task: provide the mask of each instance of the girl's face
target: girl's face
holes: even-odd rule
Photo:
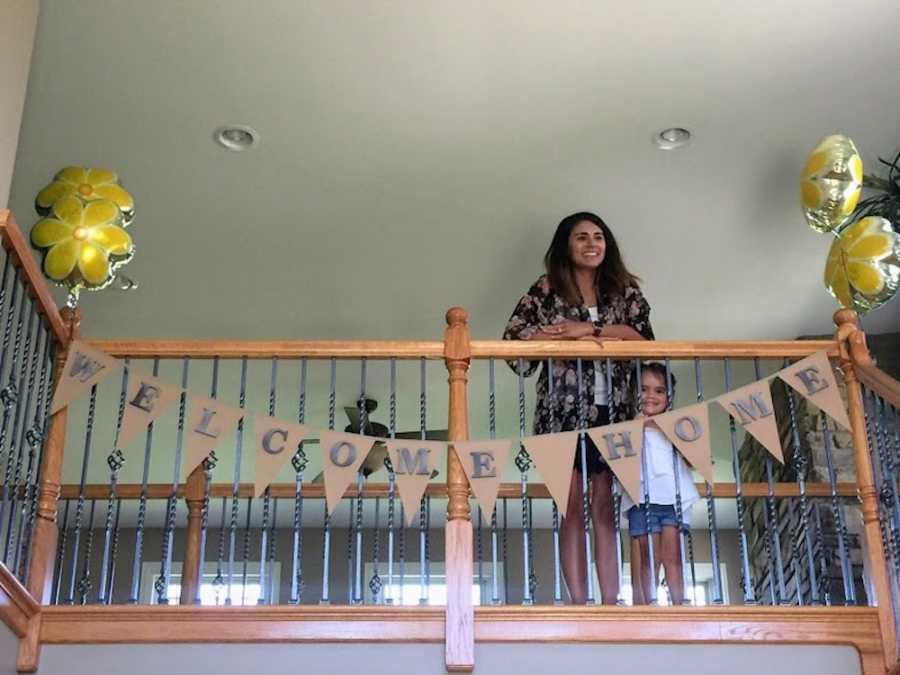
[[[652,416],[657,415],[666,411],[668,402],[667,390],[665,378],[653,371],[643,371],[641,375],[641,391],[642,411],[645,416]]]
[[[602,264],[605,256],[606,243],[602,229],[597,225],[589,221],[581,221],[571,231],[569,237],[569,256],[572,264],[575,268],[595,270]]]

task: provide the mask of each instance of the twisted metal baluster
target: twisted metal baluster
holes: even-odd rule
[[[648,531],[647,536],[647,546],[649,566],[650,582],[649,596],[646,604],[653,605],[658,604],[657,590],[656,561],[652,535],[649,533],[650,491],[649,470],[647,454],[641,451],[641,478],[643,493],[643,502],[641,506]],[[635,366],[638,397],[638,410],[643,411],[643,403],[641,366],[640,359],[635,359]]]
[[[10,490],[13,464],[13,452],[15,447],[22,407],[19,405],[22,392],[20,388],[26,376],[33,320],[28,321],[26,342],[20,364],[19,359],[21,342],[26,313],[25,304],[26,298],[24,292],[19,307],[19,315],[13,349],[13,360],[10,366],[8,385],[0,392],[0,401],[4,407],[2,426],[0,430],[0,457],[4,456],[6,461],[0,501],[0,531],[2,531],[7,501],[16,494]],[[10,416],[14,420],[8,446],[4,452]],[[19,372],[18,380],[16,376],[17,365]],[[17,463],[20,468],[21,454]]]
[[[405,544],[406,520],[404,507],[401,500],[400,507],[399,529],[398,536],[398,561],[399,571],[400,605],[404,605],[405,589],[405,567],[406,563]]]
[[[72,500],[66,499],[65,502],[63,518],[59,528],[58,541],[54,571],[54,576],[51,589],[51,604],[58,605],[60,600],[60,591],[62,586],[64,571],[64,564],[68,535],[68,528],[69,508]]]
[[[320,603],[325,605],[330,604],[329,593],[330,595],[330,581],[329,568],[331,556],[330,552],[331,534],[330,517],[326,503],[323,527],[323,568],[322,589]],[[333,356],[330,361],[330,382],[329,405],[329,430],[334,430],[335,424],[336,382],[336,360]]]
[[[508,559],[508,498],[502,496],[503,512],[502,537],[503,580],[504,589],[503,600],[503,604],[508,604],[509,593]]]
[[[222,594],[225,584],[223,572],[223,567],[225,552],[227,512],[228,508],[228,497],[223,495],[221,504],[220,521],[220,526],[217,543],[216,575],[212,581],[212,584],[216,606],[223,604],[224,600]]]
[[[277,549],[277,517],[278,497],[272,497],[272,512],[271,529],[269,535],[269,540],[267,557],[268,575],[269,583],[267,588],[261,588],[261,592],[266,594],[268,604],[279,604],[280,598],[280,579],[276,579],[274,574]]]
[[[43,446],[50,402],[49,390],[52,378],[52,360],[53,342],[49,329],[45,327],[45,335],[41,374],[39,382],[38,398],[32,427],[25,434],[30,447],[28,476],[25,496],[27,512],[23,508],[23,531],[21,539],[20,549],[17,553],[17,562],[20,556],[23,563],[18,576],[27,585],[30,562],[31,541],[36,515],[38,485]]]
[[[34,393],[37,373],[37,364],[40,354],[40,334],[34,341],[33,350],[31,346],[32,336],[35,331],[39,316],[34,306],[32,306],[27,339],[25,345],[25,357],[23,361],[20,381],[24,381],[27,369],[28,378],[25,395],[25,406],[17,406],[9,448],[9,461],[11,462],[13,445],[17,445],[15,469],[12,481],[12,491],[8,516],[3,558],[8,566],[10,551],[18,551],[18,542],[11,548],[16,513],[20,510],[15,505],[23,493],[24,486],[21,485],[22,470],[25,457],[25,448],[27,444],[28,419]],[[34,452],[33,447],[29,454],[33,462]],[[23,501],[23,509],[28,502]],[[6,480],[4,487],[10,483]],[[0,528],[2,528],[2,520],[0,520]],[[11,570],[17,567],[13,564]]]
[[[732,466],[735,483],[737,516],[739,535],[739,546],[742,569],[742,583],[744,595],[744,604],[756,604],[753,579],[749,564],[748,545],[744,524],[745,514],[745,508],[742,490],[742,483],[737,444],[736,427],[733,417],[729,414],[728,418],[732,455]],[[732,391],[730,363],[729,358],[723,359],[725,384],[726,391]]]
[[[267,604],[266,592],[267,583],[266,576],[267,571],[265,562],[267,558],[268,544],[268,529],[271,504],[271,493],[270,486],[266,486],[263,497],[263,512],[260,533],[260,593],[257,604]],[[278,357],[271,358],[270,386],[268,408],[268,415],[274,418],[276,410],[277,377],[278,363]]]
[[[767,493],[764,503],[766,530],[765,542],[768,555],[770,570],[769,580],[772,603],[785,605],[790,604],[787,594],[784,576],[784,565],[782,557],[782,549],[775,501],[772,456],[765,451],[765,466],[767,485]],[[762,380],[759,359],[754,357],[754,372],[757,380]],[[777,590],[774,586],[777,581]]]
[[[106,605],[112,604],[112,592],[115,585],[115,578],[116,566],[118,555],[118,549],[120,534],[120,524],[121,506],[122,502],[121,498],[117,498],[116,509],[113,528],[113,537],[111,549],[109,578],[106,593]]]
[[[162,539],[160,574],[155,583],[158,604],[169,604],[168,593],[168,583],[172,562],[173,541],[177,512],[177,495],[181,470],[181,465],[187,392],[189,372],[189,360],[186,356],[182,361],[181,393],[179,399],[179,408],[176,434],[175,455],[170,493],[166,506],[166,516]]]
[[[477,518],[477,526],[475,531],[476,553],[476,558],[478,566],[476,574],[478,587],[478,604],[481,604],[481,599],[483,595],[483,564],[482,560],[483,556],[483,515],[479,508]]]
[[[14,378],[16,367],[18,361],[25,301],[25,293],[17,300],[19,289],[22,283],[17,269],[12,282],[12,295],[0,346],[0,381],[2,379],[7,357],[11,331],[14,320],[18,316],[16,323],[16,333],[8,376],[9,382],[0,392],[0,402],[3,406],[4,410],[2,425],[0,429],[0,459],[3,455],[3,448],[5,444],[10,413],[17,399],[17,390]]]
[[[707,482],[705,485],[708,525],[712,566],[713,584],[712,604],[723,604],[723,588],[721,574],[719,554],[719,543],[714,498],[711,484]],[[704,400],[704,395],[700,360],[694,357],[695,386],[697,393],[697,401],[701,404]]]
[[[882,426],[879,422],[878,397],[866,387],[864,394],[864,404],[866,416],[866,424],[876,489],[879,497],[879,509],[882,515],[880,519],[885,549],[893,562],[895,577],[900,574],[900,534],[897,529],[900,524],[900,501],[897,494],[896,482],[893,478],[892,467],[888,455]]]
[[[213,449],[201,463],[204,477],[204,492],[201,509],[200,541],[198,559],[201,569],[198,578],[198,582],[195,586],[193,604],[202,605],[203,571],[205,567],[209,519],[210,496],[212,481],[212,473],[218,462],[218,458]],[[210,390],[210,398],[217,399],[220,360],[216,355],[213,359],[212,380]],[[235,455],[236,467],[239,471],[240,463],[240,451],[242,439],[243,417],[238,424],[238,431],[236,440],[237,448]],[[246,357],[243,358],[240,395],[242,409],[244,400],[246,377]],[[234,531],[232,528],[232,556],[231,560],[233,564],[233,535]],[[233,484],[232,494],[236,500],[236,489]],[[232,514],[235,524],[237,516],[236,510]]]
[[[95,417],[97,384],[94,384],[91,389],[85,439],[78,498],[76,504],[74,527],[74,542],[72,556],[72,568],[69,587],[65,600],[65,604],[74,604],[77,562],[80,550],[80,541],[85,498],[85,484],[90,456],[93,427]]]
[[[843,511],[837,493],[837,479],[833,461],[833,439],[831,430],[828,426],[827,418],[824,412],[820,411],[819,415],[823,429],[824,445],[830,489],[832,512],[838,531],[837,536],[843,586],[844,591],[845,605],[852,605],[856,604],[855,586],[853,581],[852,570],[849,555],[849,536],[844,517]]]
[[[154,423],[150,422],[147,426],[141,487],[139,503],[132,571],[132,583],[129,603],[134,604],[138,603],[142,573],[142,564],[144,529],[147,503],[147,489],[149,477],[152,442]],[[158,378],[159,370],[159,358],[155,357],[153,363],[153,376]]]
[[[818,573],[821,580],[819,585],[820,597],[820,603],[828,606],[832,606],[831,591],[831,583],[828,577],[828,568],[833,558],[833,553],[827,543],[824,531],[820,510],[817,508],[812,511],[815,518],[816,535],[815,539],[818,549],[820,549],[820,554],[817,558],[818,562]]]
[[[591,526],[589,504],[589,481],[587,465],[586,431],[586,405],[583,381],[583,367],[582,360],[580,357],[576,360],[577,394],[576,404],[578,412],[578,424],[582,474],[581,479],[583,492],[582,497],[582,516],[584,531],[584,537],[586,572],[587,605],[595,604],[595,600],[592,567]]]
[[[252,497],[247,497],[247,508],[245,526],[243,534],[242,563],[241,586],[241,605],[247,605],[246,596],[250,547],[250,532],[252,508]]]
[[[427,509],[426,499],[424,496],[420,502],[419,523],[420,580],[420,590],[419,605],[428,605],[430,591],[429,585],[430,577],[430,570],[428,550]],[[420,436],[423,441],[426,437],[427,398],[426,379],[426,361],[424,357],[420,359],[420,399],[419,403],[420,423]]]
[[[353,555],[354,533],[354,519],[355,507],[358,500],[357,496],[352,496],[349,501],[349,506],[347,516],[347,544],[346,548],[347,568],[347,604],[355,604]],[[361,489],[361,474],[357,474],[357,492],[359,493]]]
[[[375,498],[375,535],[373,539],[373,551],[372,555],[373,561],[373,573],[368,583],[368,586],[372,596],[372,600],[373,604],[379,604],[378,600],[382,587],[382,583],[379,571],[379,555],[380,541],[379,530],[380,508],[380,499],[377,495]]]
[[[696,576],[692,545],[690,549],[690,559],[686,557],[685,529],[690,534],[690,528],[684,528],[685,515],[683,509],[681,490],[681,464],[679,460],[680,451],[673,445],[673,472],[675,488],[675,503],[676,521],[679,543],[679,553],[681,562],[687,559],[690,573],[691,602],[694,600],[693,595],[696,584]],[[666,356],[665,365],[667,400],[666,410],[671,411],[674,407],[674,394],[672,386],[671,360]],[[685,592],[682,598],[682,604],[687,604],[689,595]],[[687,585],[684,573],[684,566],[682,566],[682,579],[683,585]]]
[[[304,471],[309,463],[301,441],[291,461],[295,474],[295,492],[292,537],[292,558],[291,589],[289,599],[289,604],[299,604],[302,599],[303,586],[302,565],[302,550],[303,538],[302,531],[303,499],[302,488]],[[307,369],[307,359],[301,360],[301,367],[299,388],[298,423],[302,425],[305,421],[306,401]]]
[[[500,605],[498,574],[498,540],[497,509],[496,500],[491,516],[491,605]],[[495,361],[492,357],[489,361],[489,431],[491,440],[496,439],[496,397],[495,374]]]
[[[396,490],[395,475],[390,457],[386,455],[384,463],[388,473],[389,484],[388,505],[387,570],[387,583],[384,595],[384,604],[393,605],[393,597],[394,571],[393,567],[394,551],[395,503],[395,494]],[[390,361],[390,386],[389,409],[389,435],[392,440],[396,437],[396,358],[392,357]]]
[[[528,499],[527,494],[528,472],[533,463],[521,440],[526,434],[526,409],[524,379],[524,372],[525,368],[524,359],[520,358],[517,361],[519,435],[519,450],[515,458],[516,465],[520,472],[520,495],[522,515],[523,578],[523,605],[533,605],[532,586],[532,572],[530,562],[530,547],[531,533],[528,524]]]
[[[236,545],[237,525],[239,513],[239,487],[242,451],[244,422],[243,417],[238,423],[238,428],[236,436],[236,442],[235,461],[232,486],[231,515],[229,529],[229,550],[227,570],[227,589],[225,601],[225,605],[231,606],[232,599]],[[246,399],[247,357],[243,356],[241,364],[239,403],[240,408],[244,409]]]
[[[98,604],[107,604],[109,586],[108,585],[110,570],[110,549],[112,542],[112,529],[115,506],[117,502],[117,487],[119,471],[125,464],[125,456],[118,447],[118,441],[124,415],[130,367],[130,359],[125,357],[122,375],[115,433],[113,447],[106,459],[107,465],[110,471],[110,480],[104,529],[104,540],[99,583]]]
[[[618,577],[617,605],[625,606],[624,591],[624,561],[623,538],[621,530],[622,505],[622,488],[618,479],[613,473],[612,478],[613,512],[615,534]],[[604,372],[606,379],[607,392],[613,392],[612,375],[613,368],[612,359],[606,358]],[[608,405],[608,413],[610,417],[610,422],[619,421],[614,416],[612,405]],[[612,402],[611,397],[608,397],[608,404]]]
[[[95,510],[96,500],[91,499],[88,520],[88,533],[83,557],[82,568],[82,573],[78,582],[79,600],[79,604],[83,605],[87,604],[89,594],[93,586],[90,572],[94,535],[95,531],[93,525]]]
[[[792,459],[796,470],[800,496],[800,516],[801,536],[803,537],[807,558],[811,600],[811,604],[816,605],[820,604],[817,576],[812,541],[809,530],[809,505],[806,493],[806,474],[808,470],[809,460],[804,454],[800,442],[799,431],[796,417],[794,396],[791,387],[783,385],[787,395],[791,432],[794,451]],[[786,359],[783,366],[787,367],[788,363]]]
[[[363,543],[363,489],[365,482],[365,477],[361,470],[357,477],[357,488],[355,530],[354,592],[352,599],[353,604],[363,604],[362,572]],[[367,360],[364,356],[360,361],[360,395],[358,401],[361,429],[361,433],[366,433],[369,427],[368,414],[365,403],[366,395]]]
[[[426,526],[425,552],[426,568],[426,584],[429,594],[427,601],[430,602],[430,591],[431,589],[430,578],[431,566],[430,568],[431,558],[430,546],[431,542],[430,538],[431,510],[431,495],[425,496]]]

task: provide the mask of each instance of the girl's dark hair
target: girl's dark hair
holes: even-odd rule
[[[544,262],[550,285],[572,305],[582,304],[583,300],[574,279],[574,271],[569,252],[569,238],[572,231],[578,223],[585,221],[595,224],[602,230],[606,245],[604,260],[598,268],[595,277],[595,286],[599,295],[623,295],[626,287],[632,284],[636,285],[641,280],[626,268],[613,233],[600,217],[590,212],[578,212],[564,218],[559,224],[549,247],[544,257]]]
[[[668,386],[667,384],[668,397],[670,402],[674,400],[676,384],[676,377],[670,370],[667,374],[666,366],[662,363],[658,362],[641,362],[641,373],[650,372],[654,373],[659,376],[663,383],[666,383],[668,375]],[[639,402],[642,388],[642,383],[636,380],[635,385],[635,392],[636,402]]]

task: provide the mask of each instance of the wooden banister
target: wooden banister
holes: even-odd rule
[[[862,509],[866,554],[868,559],[875,604],[878,610],[880,630],[886,669],[892,669],[897,663],[896,629],[885,556],[879,519],[878,496],[875,485],[867,437],[865,415],[861,389],[854,365],[854,356],[868,361],[868,354],[860,352],[860,344],[864,345],[864,336],[860,336],[856,314],[849,310],[840,310],[833,315],[837,328],[836,335],[840,352],[840,367],[844,374],[847,388],[849,418],[852,428],[853,454]]]
[[[115,357],[149,358],[153,357],[168,358],[230,358],[269,359],[273,357],[323,359],[329,358],[348,359],[366,358],[371,359],[444,359],[444,343],[439,341],[367,341],[321,340],[193,340],[167,339],[137,340],[96,339],[88,341],[91,345]]]
[[[834,340],[752,341],[613,341],[601,345],[588,341],[529,341],[475,340],[471,343],[471,358],[478,359],[487,358],[545,360],[549,358],[661,358],[668,357],[675,360],[699,358],[710,359],[726,358],[735,359],[770,358],[801,358],[822,350],[827,350],[829,357],[836,358],[839,353]]]
[[[854,370],[859,381],[879,396],[899,410],[900,408],[900,383],[889,375],[874,365],[860,364],[854,362]]]
[[[474,614],[471,588],[473,576],[473,531],[470,516],[468,481],[455,449],[449,449],[447,459],[447,477],[448,507],[445,540],[447,607],[445,623],[445,663],[449,672],[471,672],[474,668]],[[448,371],[449,393],[448,441],[464,441],[468,439],[467,386],[470,357],[470,338],[467,313],[457,306],[447,312],[446,319],[448,326],[445,333],[445,360]]]
[[[32,297],[35,301],[38,311],[45,317],[52,332],[58,344],[65,347],[69,339],[69,334],[65,323],[50,293],[39,267],[33,257],[29,246],[25,237],[19,228],[12,213],[7,209],[0,209],[0,235],[2,243],[14,265],[21,269],[27,281],[26,285]]]

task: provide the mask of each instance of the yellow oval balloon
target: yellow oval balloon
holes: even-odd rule
[[[863,218],[842,230],[831,246],[825,266],[824,282],[827,290],[844,307],[853,309],[862,315],[881,306],[895,297],[900,286],[900,234],[896,233],[887,219],[875,216]]]
[[[800,183],[801,206],[808,223],[817,232],[833,232],[845,224],[852,214],[858,202],[862,186],[863,174],[862,160],[852,140],[844,135],[836,134],[824,138],[809,155],[803,170]]]

